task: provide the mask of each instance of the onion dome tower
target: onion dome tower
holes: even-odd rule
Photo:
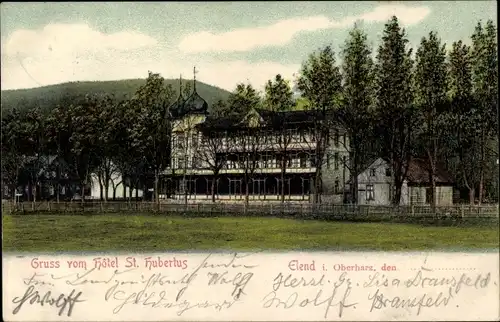
[[[171,116],[175,118],[180,116],[178,115],[182,114],[182,112],[184,108],[185,98],[183,97],[182,84],[182,75],[181,73],[179,80],[179,96],[177,100],[171,105],[169,109]]]
[[[207,113],[208,107],[208,103],[197,93],[196,86],[196,67],[194,67],[193,72],[194,76],[193,87],[193,92],[186,100],[184,106],[185,109],[188,114],[200,114],[204,115]]]
[[[171,110],[171,115],[175,118],[181,118],[187,115],[206,115],[208,110],[208,103],[197,93],[196,84],[196,68],[195,66],[193,72],[194,74],[193,91],[191,95],[186,99],[183,98],[182,93],[182,83],[180,86],[180,92],[179,97],[176,102],[172,105]]]

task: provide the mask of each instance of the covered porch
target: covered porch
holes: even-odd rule
[[[219,176],[213,184],[213,176],[196,176],[176,177],[172,178],[173,192],[172,199],[183,199],[187,196],[187,200],[212,200],[212,186],[214,183],[215,199],[221,201],[225,200],[229,201],[245,200],[246,188],[244,178],[241,174]],[[250,179],[248,183],[248,190],[249,200],[257,200],[261,201],[266,200],[281,200],[282,187],[284,187],[285,200],[309,200],[312,190],[312,181],[311,174],[287,174],[283,181],[280,175],[272,174],[259,174]]]

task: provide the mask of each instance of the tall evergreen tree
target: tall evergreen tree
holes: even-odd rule
[[[479,137],[480,157],[478,165],[480,170],[479,195],[479,202],[483,202],[485,179],[485,173],[489,167],[487,154],[489,143],[494,136],[498,141],[498,66],[496,28],[492,21],[488,20],[485,29],[479,21],[472,36],[472,64],[473,92],[480,117],[478,125],[480,129]]]
[[[351,196],[354,203],[358,203],[358,176],[366,162],[374,156],[369,153],[370,142],[374,139],[370,130],[373,124],[372,112],[373,114],[373,62],[371,56],[371,50],[368,44],[366,34],[356,25],[350,32],[343,51],[343,62],[342,66],[343,86],[343,103],[339,111],[340,120],[342,125],[346,130],[349,138],[349,145],[347,148],[349,152],[349,165],[347,165],[350,171],[351,183]]]
[[[436,191],[436,177],[438,165],[439,149],[440,142],[444,137],[442,132],[443,128],[440,125],[447,101],[447,76],[446,53],[445,44],[441,44],[436,32],[430,32],[428,37],[423,37],[416,54],[415,87],[415,102],[418,107],[423,118],[423,125],[421,135],[424,150],[428,160],[429,166],[429,180],[431,184],[431,190],[429,195],[431,207],[435,208],[437,200],[435,195]]]
[[[280,112],[291,110],[294,104],[292,91],[288,82],[279,74],[275,76],[274,81],[270,80],[266,83],[265,90],[264,106],[270,110]],[[281,127],[279,135],[277,137],[276,151],[279,161],[281,173],[280,183],[278,189],[281,196],[281,202],[285,203],[285,177],[290,156],[290,147],[292,140],[292,129],[290,129],[285,115]]]
[[[266,83],[265,90],[264,106],[269,110],[278,111],[286,111],[291,109],[294,105],[293,96],[292,90],[288,81],[283,78],[279,73],[275,77],[274,81],[270,80]]]
[[[167,111],[172,102],[174,92],[171,85],[165,85],[164,78],[157,74],[150,72],[145,84],[139,88],[132,100],[131,104],[137,112],[135,114],[137,118],[131,131],[132,146],[139,151],[143,158],[145,166],[145,173],[152,176],[154,185],[155,201],[159,204],[159,181],[161,172],[168,166],[168,159],[171,139],[170,122]],[[144,189],[144,194],[147,190],[148,189]]]
[[[382,38],[382,44],[378,47],[375,82],[376,113],[378,120],[377,132],[380,136],[380,143],[383,155],[388,157],[392,171],[391,175],[394,186],[391,192],[393,205],[399,205],[401,198],[401,191],[403,183],[406,178],[412,153],[412,139],[415,123],[414,111],[412,107],[412,94],[411,87],[413,62],[411,57],[412,49],[407,49],[408,41],[405,30],[400,27],[397,17],[393,16],[385,26]]]
[[[261,103],[260,98],[257,92],[252,85],[240,83],[236,87],[229,97],[227,103],[228,112],[227,115],[238,115],[242,116],[248,113],[252,109],[258,107]]]
[[[316,169],[314,183],[314,203],[320,202],[320,198],[322,183],[322,165],[325,159],[326,146],[328,138],[330,126],[333,120],[328,119],[331,111],[336,109],[339,105],[342,89],[342,76],[336,62],[335,53],[331,46],[327,46],[313,53],[309,56],[307,61],[303,63],[297,82],[297,88],[301,94],[308,102],[308,109],[317,111],[318,116],[316,120],[313,133],[314,139],[314,155],[312,159],[313,165]]]
[[[459,41],[453,43],[452,48],[449,54],[448,70],[449,82],[449,98],[451,103],[451,107],[446,128],[453,139],[451,141],[451,148],[458,159],[458,168],[454,173],[458,174],[457,179],[462,184],[469,190],[469,203],[474,204],[475,192],[476,188],[479,183],[479,173],[477,165],[479,160],[479,143],[478,136],[479,114],[472,97],[472,79],[470,47]]]

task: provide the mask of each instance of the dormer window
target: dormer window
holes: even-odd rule
[[[370,171],[370,175],[371,177],[375,177],[376,175],[376,169],[375,168],[371,168]]]

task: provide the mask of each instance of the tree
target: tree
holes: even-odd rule
[[[74,106],[72,105],[68,107],[70,118],[70,122],[68,126],[70,135],[69,140],[69,152],[67,156],[72,172],[73,178],[78,180],[80,187],[81,201],[83,204],[85,197],[85,190],[88,185],[88,181],[91,173],[95,170],[100,162],[100,157],[98,147],[95,143],[99,134],[98,117],[98,103],[95,97],[88,96],[86,102],[82,104]]]
[[[227,102],[223,100],[218,100],[212,107],[212,114],[217,117],[222,117],[230,115],[230,110],[229,110]]]
[[[274,82],[270,80],[266,83],[265,91],[264,106],[269,110],[275,112],[282,112],[291,110],[294,104],[293,95],[290,85],[279,73],[275,78]],[[279,132],[277,135],[277,143],[275,146],[280,165],[281,175],[281,185],[280,190],[281,198],[281,202],[284,203],[285,197],[285,176],[290,157],[289,147],[292,141],[293,130],[288,122],[286,113],[285,113],[277,117],[280,119],[279,126]],[[270,134],[275,136],[275,133]]]
[[[289,82],[282,78],[281,74],[277,74],[275,77],[274,82],[270,80],[266,83],[265,90],[264,106],[268,109],[272,111],[287,111],[291,109],[294,105],[292,89],[291,88]]]
[[[71,134],[70,130],[71,122],[71,118],[70,109],[58,106],[49,112],[46,122],[46,130],[48,142],[47,150],[50,155],[55,155],[57,159],[56,178],[55,177],[56,185],[55,189],[56,195],[56,201],[60,202],[61,184],[62,178],[69,177],[70,173],[66,173],[68,169],[62,169],[61,162],[64,162],[70,165],[70,156],[71,150],[70,140]]]
[[[350,32],[343,51],[343,62],[342,66],[343,86],[343,103],[338,112],[339,120],[349,137],[349,166],[351,181],[351,196],[354,203],[358,203],[358,185],[357,178],[368,158],[372,157],[369,153],[369,144],[373,138],[370,132],[372,125],[373,78],[373,62],[371,58],[371,51],[368,45],[366,34],[356,26]]]
[[[423,148],[426,152],[429,164],[429,177],[431,186],[430,203],[434,209],[436,205],[436,176],[438,161],[439,143],[444,137],[442,123],[443,110],[447,102],[447,77],[446,54],[445,44],[441,44],[441,41],[435,32],[430,32],[428,38],[423,37],[416,54],[415,87],[415,101],[423,117],[423,124],[421,136],[424,143]]]
[[[285,199],[285,177],[288,166],[290,162],[291,152],[290,150],[293,139],[299,133],[295,133],[296,129],[288,122],[287,116],[285,113],[280,121],[279,126],[280,124],[278,133],[270,133],[276,136],[276,145],[274,145],[276,155],[279,161],[281,177],[280,183],[280,188],[279,192],[281,196],[281,202],[284,203]]]
[[[260,156],[265,138],[259,126],[255,128],[246,127],[230,134],[230,139],[229,160],[237,163],[239,168],[243,170],[243,184],[245,188],[245,207],[247,207],[249,202],[249,185],[255,174],[255,173],[259,166]]]
[[[231,141],[227,132],[225,131],[221,131],[209,126],[202,128],[203,137],[201,147],[198,154],[203,164],[212,171],[211,186],[211,190],[212,202],[215,202],[216,190],[216,185],[220,172],[226,164],[228,146]]]
[[[485,172],[487,168],[487,150],[488,144],[492,136],[498,136],[497,131],[498,126],[497,122],[498,118],[498,63],[497,50],[496,27],[490,19],[484,29],[481,22],[478,23],[472,36],[472,66],[473,92],[475,100],[478,104],[479,120],[479,125],[480,131],[479,136],[480,158],[478,165],[480,170],[479,193],[479,203],[482,202],[484,194],[484,182]]]
[[[479,179],[480,175],[478,165],[480,158],[480,153],[478,135],[480,131],[480,117],[476,105],[473,101],[472,88],[472,68],[470,51],[470,47],[459,41],[453,43],[452,48],[449,54],[448,72],[449,80],[449,97],[451,104],[451,108],[447,122],[449,131],[453,138],[452,150],[458,156],[459,166],[458,172],[460,180],[467,188],[469,192],[469,200],[470,204],[474,204],[476,186],[479,184]]]
[[[13,109],[2,116],[1,124],[2,146],[1,144],[2,156],[1,164],[2,170],[2,189],[6,186],[10,188],[10,192],[15,201],[16,190],[19,183],[19,176],[25,162],[25,157],[23,151],[23,137],[21,131],[21,115],[17,109]]]
[[[412,107],[412,92],[411,87],[413,62],[411,56],[412,50],[407,48],[408,41],[405,30],[401,28],[397,19],[394,15],[385,26],[381,44],[378,49],[375,73],[375,94],[376,116],[378,120],[377,130],[383,155],[388,157],[391,168],[391,175],[394,186],[394,194],[391,189],[393,205],[400,205],[402,185],[407,176],[410,160],[412,156],[413,136],[413,129],[415,125],[415,112]]]
[[[101,199],[108,200],[110,184],[113,191],[113,199],[116,199],[116,188],[122,181],[115,182],[117,175],[120,174],[119,163],[116,159],[116,153],[119,148],[119,139],[116,134],[121,134],[119,130],[121,121],[119,108],[120,104],[115,101],[114,97],[107,95],[97,101],[97,108],[96,113],[98,113],[97,124],[99,129],[97,139],[95,143],[99,152],[100,158],[100,162],[97,167],[97,175],[99,182],[101,194]]]
[[[114,157],[114,161],[116,164],[122,175],[124,186],[128,186],[129,190],[128,199],[130,203],[132,197],[133,189],[135,189],[135,198],[138,199],[139,188],[144,185],[139,184],[143,178],[144,160],[140,150],[135,148],[136,140],[134,129],[134,125],[138,117],[137,114],[139,111],[133,107],[130,100],[126,100],[118,103],[115,112],[115,116],[119,121],[115,127],[115,142],[116,148]]]
[[[164,169],[168,166],[168,161],[170,149],[171,127],[171,121],[168,115],[167,110],[171,103],[174,92],[171,85],[165,85],[163,77],[150,71],[145,84],[139,88],[131,101],[131,105],[135,109],[137,118],[130,130],[130,137],[132,141],[132,147],[136,149],[143,157],[143,161],[146,168],[144,171],[148,178],[153,174],[154,188],[154,199],[159,204],[159,183],[160,175]],[[145,194],[148,189],[144,189]]]
[[[227,104],[228,112],[225,114],[232,115],[236,115],[243,116],[245,115],[254,108],[257,108],[260,104],[260,98],[256,90],[249,84],[246,85],[242,83],[236,85],[236,89],[231,94],[228,99]]]
[[[29,160],[27,165],[27,169],[29,173],[31,187],[30,192],[34,204],[37,200],[39,187],[41,193],[41,184],[40,179],[47,165],[48,157],[46,154],[47,142],[45,131],[45,117],[41,112],[39,108],[35,108],[28,111],[22,123],[22,129],[28,147],[27,151],[29,151],[26,156]]]
[[[327,46],[311,54],[301,68],[300,74],[296,82],[297,88],[303,97],[308,100],[308,109],[317,111],[312,135],[314,144],[314,155],[312,159],[312,164],[316,169],[314,183],[314,202],[319,204],[322,184],[322,173],[321,169],[322,165],[325,160],[325,154],[329,131],[329,126],[332,122],[326,118],[331,114],[326,112],[333,110],[339,106],[339,99],[341,95],[342,85],[341,83],[342,79],[339,68],[336,64],[335,54],[331,46]]]

